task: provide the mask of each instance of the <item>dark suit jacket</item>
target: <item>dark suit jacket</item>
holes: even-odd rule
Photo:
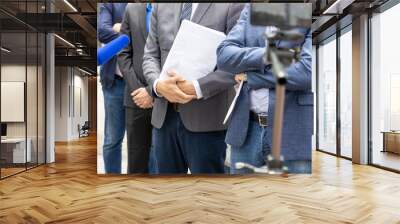
[[[112,28],[115,23],[121,23],[125,9],[127,3],[101,3],[99,12],[98,21],[98,40],[102,43],[106,44],[111,41],[118,37],[119,35],[118,33],[114,32]],[[115,75],[117,59],[115,57],[105,64],[101,66],[100,75],[101,82],[104,88],[108,88],[112,87],[114,80],[114,75]]]
[[[118,64],[126,82],[124,105],[128,107],[138,108],[138,106],[134,103],[130,94],[135,90],[142,87],[146,87],[150,92],[152,87],[148,85],[143,75],[142,65],[143,63],[143,53],[148,33],[146,29],[146,3],[134,3],[127,6],[121,28],[121,33],[126,34],[132,39],[131,43],[124,49],[120,53],[118,57]]]
[[[233,75],[227,72],[217,70],[198,80],[204,98],[198,100],[194,100],[187,104],[179,105],[179,113],[185,128],[193,132],[205,132],[225,130],[227,126],[223,125],[223,120],[235,93],[233,87],[235,83]],[[154,82],[159,76],[163,65],[171,48],[180,26],[180,16],[182,7],[182,3],[160,3],[155,5],[152,12],[150,33],[147,39],[143,61],[143,67],[144,75],[148,84],[152,86]],[[244,4],[234,3],[200,3],[197,8],[191,21],[196,23],[227,34],[236,23]],[[168,102],[163,98],[156,98],[153,109],[152,120],[153,127],[161,128],[164,123],[168,106]]]

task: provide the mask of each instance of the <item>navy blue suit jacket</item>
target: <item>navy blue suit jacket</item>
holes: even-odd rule
[[[127,3],[101,3],[100,8],[98,20],[98,38],[101,43],[106,44],[111,41],[118,37],[120,34],[114,32],[112,28],[115,23],[121,23],[123,18],[124,13]],[[117,62],[117,57],[115,57],[105,64],[101,66],[100,75],[100,79],[102,84],[104,88],[109,88],[113,85],[116,68]]]
[[[244,85],[242,89],[233,112],[230,119],[226,137],[226,142],[232,146],[239,147],[243,145],[246,140],[249,120],[250,102],[250,92],[252,89],[269,88],[269,108],[268,113],[270,124],[267,128],[267,141],[272,141],[272,121],[274,116],[275,100],[275,78],[272,72],[270,64],[265,64],[263,58],[265,54],[265,42],[264,37],[265,27],[250,25],[250,10],[249,3],[242,12],[241,16],[238,22],[218,48],[218,65],[219,69],[235,74],[246,72],[248,81]],[[306,36],[304,43],[296,43],[302,45],[301,58],[299,62],[293,64],[287,69],[288,81],[286,88],[285,106],[282,139],[282,154],[286,160],[311,160],[311,145],[313,129],[313,94],[311,90],[312,82],[312,38],[309,30],[301,30]],[[278,43],[278,46],[297,44],[283,41]],[[268,142],[271,147],[273,142]]]

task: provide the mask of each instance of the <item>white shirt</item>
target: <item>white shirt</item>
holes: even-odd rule
[[[116,63],[116,69],[115,74],[121,77],[123,77],[123,76],[120,70],[118,63]]]
[[[203,96],[198,80],[193,80],[192,83],[195,89],[196,94],[197,98],[197,99],[201,99]],[[192,10],[190,19],[192,20],[193,16],[195,13],[199,3],[192,3]],[[156,89],[156,86],[159,80],[160,79],[156,79],[153,85],[153,89],[157,96],[162,97],[157,93]],[[183,5],[182,3],[182,7],[183,9]]]
[[[269,99],[269,89],[267,88],[263,88],[261,89],[255,90],[251,90],[250,93],[250,110],[258,114],[264,113],[268,113]]]
[[[194,15],[199,3],[192,3],[192,10],[190,19],[192,20],[193,16]],[[183,9],[183,5],[182,3],[182,7]]]

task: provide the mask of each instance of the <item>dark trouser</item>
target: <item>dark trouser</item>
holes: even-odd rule
[[[186,129],[181,120],[179,113],[174,111],[170,106],[167,113],[166,119],[161,129],[153,128],[153,146],[157,163],[158,173],[163,174],[170,174],[179,173],[186,174],[189,168],[192,174],[224,173],[224,164],[226,152],[226,145],[224,141],[225,137],[225,131],[205,132],[192,132]]]
[[[152,109],[146,109],[134,108],[126,107],[126,120],[128,159],[128,173],[149,173],[149,158],[151,143],[151,136],[152,132],[151,117]]]
[[[116,79],[112,87],[110,88],[103,88],[104,99],[105,115],[105,128],[104,133],[103,154],[105,169],[105,173],[121,173],[121,154],[122,142],[124,137],[125,131],[125,111],[123,102],[124,98],[124,94],[125,84],[124,80],[120,79]]]

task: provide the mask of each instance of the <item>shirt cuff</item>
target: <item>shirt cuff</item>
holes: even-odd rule
[[[156,79],[153,84],[153,90],[157,97],[163,97],[157,93],[156,88],[157,84],[159,80],[160,79]]]
[[[193,80],[192,83],[195,89],[196,95],[198,100],[199,99],[203,98],[203,95],[198,81],[197,80]]]

